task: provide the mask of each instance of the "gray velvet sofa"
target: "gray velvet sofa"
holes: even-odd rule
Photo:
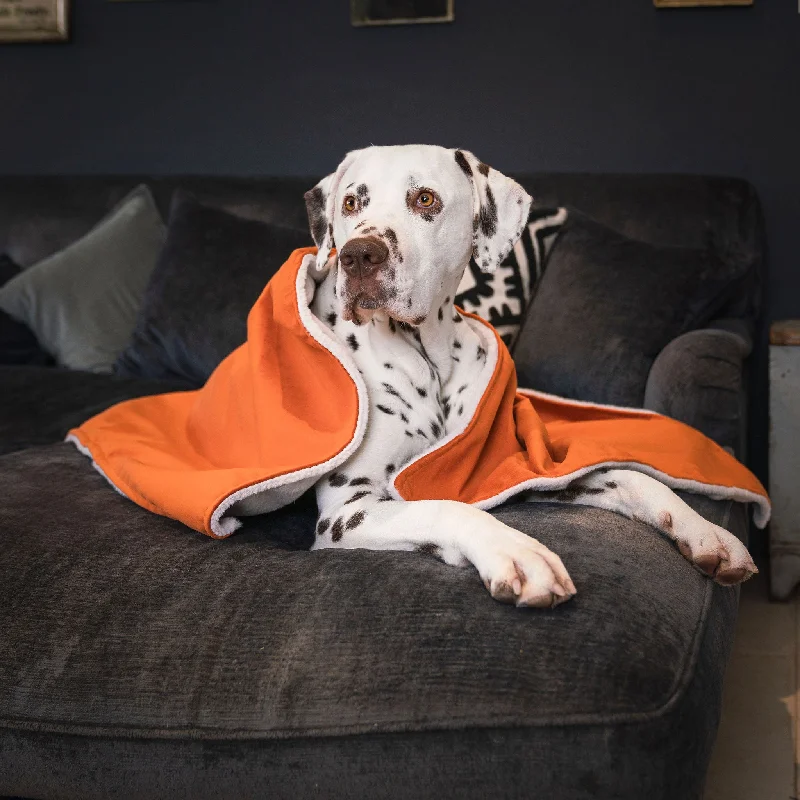
[[[309,551],[315,516],[313,497],[251,521],[231,539],[217,542],[143,510],[117,495],[63,436],[69,428],[119,400],[186,385],[40,367],[0,367],[0,791],[0,795],[34,798],[457,798],[512,797],[676,800],[700,798],[719,718],[722,685],[736,621],[738,589],[718,587],[693,570],[670,543],[648,526],[593,508],[509,503],[493,512],[507,523],[542,540],[563,557],[580,592],[573,601],[553,610],[522,611],[492,601],[472,571],[455,569],[416,553]],[[748,356],[759,311],[765,247],[758,199],[744,181],[698,177],[551,175],[520,178],[542,204],[571,204],[625,235],[656,244],[717,248],[722,259],[747,253],[749,277],[720,318],[673,340],[655,357],[647,379],[644,405],[694,425],[745,458]],[[0,249],[24,267],[76,239],[138,182],[147,180],[165,215],[176,186],[249,217],[305,226],[302,194],[313,182],[301,179],[11,177],[0,179]],[[682,495],[699,512],[747,540],[749,511],[741,505]],[[515,352],[521,376],[526,372],[524,327]]]

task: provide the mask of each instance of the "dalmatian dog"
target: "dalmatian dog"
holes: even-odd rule
[[[476,410],[498,344],[484,326],[459,314],[452,301],[471,257],[489,271],[501,263],[526,228],[532,199],[519,184],[483,163],[468,151],[416,145],[368,148],[348,153],[337,169],[305,195],[312,235],[318,248],[317,256],[307,256],[314,293],[310,310],[351,353],[367,387],[369,412],[366,434],[358,450],[342,465],[315,485],[319,513],[313,549],[332,548],[420,551],[455,566],[473,565],[494,599],[519,606],[551,607],[573,598],[577,590],[560,557],[535,539],[512,528],[474,506],[447,500],[403,501],[392,489],[392,477],[407,463],[461,430]],[[602,469],[580,477],[562,491],[529,493],[528,500],[584,504],[607,509],[653,526],[676,543],[681,553],[700,571],[722,584],[736,584],[758,571],[745,548],[733,534],[705,520],[662,483],[642,473],[623,469]]]

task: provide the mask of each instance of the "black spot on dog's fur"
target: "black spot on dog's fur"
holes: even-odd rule
[[[466,390],[468,388],[468,384],[464,384],[458,388],[457,393],[459,394]]]
[[[399,264],[403,262],[403,258],[398,245],[398,238],[395,231],[391,228],[386,228],[383,234],[384,238],[389,242],[390,248],[393,256]]]
[[[605,484],[606,488],[613,489],[617,488],[618,484],[616,482],[612,481],[607,481]]]
[[[337,542],[341,540],[344,530],[343,522],[341,518],[337,518],[333,525],[332,530],[332,541]]]
[[[393,365],[390,363],[386,362],[382,365],[387,369],[393,369]]]
[[[561,490],[543,491],[536,491],[535,496],[547,499],[552,499],[567,503],[574,502],[576,499],[585,495],[595,495],[604,493],[604,489],[600,488],[591,488],[578,485],[570,485]]]
[[[486,186],[486,204],[481,206],[479,214],[479,224],[481,232],[488,237],[493,237],[497,231],[497,224],[498,218],[496,202],[490,187]]]
[[[391,494],[385,493],[378,498],[378,502],[383,502],[390,501],[394,498],[390,495]]]
[[[405,400],[405,399],[397,389],[390,384],[383,382],[382,385],[385,391],[392,396],[397,398],[408,410],[413,410],[413,406]]]
[[[459,323],[463,322],[463,319],[460,314],[456,314],[453,318],[453,322],[455,323]]]
[[[441,430],[440,426],[435,422],[431,422],[431,430],[434,436],[438,438],[440,436]]]
[[[460,358],[456,356],[452,356],[452,360],[455,362],[460,363]]]
[[[412,320],[413,325],[420,325],[425,322],[426,318],[426,315],[422,315]]]
[[[477,168],[482,175],[487,176],[489,172],[490,168],[488,165],[480,161]]]
[[[450,301],[450,296],[447,296],[445,299],[445,304],[448,304]]]
[[[328,479],[330,485],[335,488],[342,487],[347,483],[348,479],[346,475],[342,473],[333,473]]]
[[[348,530],[352,530],[363,522],[366,517],[366,512],[362,511],[359,511],[351,517],[346,524],[345,527]]]
[[[439,558],[441,557],[441,548],[437,545],[428,541],[427,543],[421,543],[415,547],[416,552]]]
[[[316,531],[317,535],[322,535],[326,532],[330,525],[330,519],[324,518],[318,522]]]
[[[411,431],[407,430],[406,429],[405,434],[406,436],[412,438],[413,438],[413,434]]]
[[[321,187],[315,187],[304,194],[304,196],[312,237],[317,246],[321,245],[325,235],[327,220],[325,214],[325,199]]]
[[[428,439],[428,437],[426,433],[419,428],[416,431],[416,433],[426,439]]]
[[[337,319],[337,315],[335,312],[331,312],[326,316],[326,320],[331,327],[335,326]]]
[[[487,352],[480,344],[477,348],[476,355],[477,360],[480,360],[486,357],[487,353]]]
[[[443,309],[441,308],[439,308],[438,313],[438,319],[440,322],[443,321]]]
[[[395,415],[395,411],[385,406],[379,404],[375,407],[382,412],[388,415]]]
[[[462,403],[459,407],[458,412],[457,412],[459,416],[463,414],[464,408],[463,404]]]
[[[408,424],[409,422],[409,418],[404,414],[406,413],[401,412],[400,415],[401,420],[405,423]]]
[[[462,347],[462,345],[460,341],[456,339],[453,344],[454,349],[461,349]]]
[[[354,352],[358,350],[359,346],[358,341],[355,334],[350,333],[347,338],[347,342],[350,347]]]
[[[368,189],[366,184],[361,183],[356,189],[356,193],[359,198],[362,198],[368,194]]]
[[[356,493],[346,501],[345,501],[344,505],[346,505],[355,502],[371,493],[368,491],[361,491]]]
[[[396,333],[396,326],[395,321],[391,318],[389,318],[388,325],[389,329],[392,334]]]
[[[387,474],[388,475],[395,471],[395,468],[396,470],[395,464],[391,463],[386,466],[385,470]]]
[[[469,164],[467,159],[462,151],[456,149],[455,154],[455,160],[461,170],[471,179],[473,175],[472,170]]]
[[[403,331],[407,333],[415,333],[413,326],[403,321],[398,321],[397,326]]]
[[[426,398],[427,396],[427,392],[424,388],[420,387],[415,387],[418,394],[421,398]]]
[[[367,477],[359,477],[351,480],[349,485],[354,487],[357,486],[365,486],[371,485],[371,480]]]

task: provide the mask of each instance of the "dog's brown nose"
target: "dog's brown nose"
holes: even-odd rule
[[[365,277],[375,272],[385,264],[389,254],[387,246],[379,239],[373,236],[364,236],[349,240],[341,249],[339,259],[343,268],[349,275],[361,277]]]

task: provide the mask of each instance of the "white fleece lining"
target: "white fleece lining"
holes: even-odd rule
[[[309,261],[313,256],[307,255],[303,258],[296,280],[296,296],[301,321],[309,334],[341,363],[355,384],[358,398],[358,415],[353,438],[336,456],[324,462],[251,485],[229,495],[221,501],[212,514],[211,527],[213,534],[220,538],[227,537],[242,525],[241,520],[234,516],[224,517],[234,504],[264,492],[301,482],[305,488],[313,484],[317,479],[348,459],[360,445],[365,433],[368,414],[368,404],[366,387],[359,371],[346,349],[314,316],[309,307],[312,298],[308,297],[306,282]]]

